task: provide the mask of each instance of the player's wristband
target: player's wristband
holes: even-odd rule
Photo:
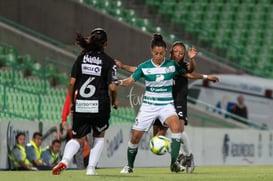
[[[203,79],[208,79],[208,75],[204,74],[203,75]]]
[[[119,85],[123,85],[123,80],[119,80]]]

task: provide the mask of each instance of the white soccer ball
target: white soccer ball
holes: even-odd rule
[[[163,155],[170,151],[170,141],[167,137],[163,136],[154,136],[150,141],[150,149],[152,152],[153,153],[157,155]]]

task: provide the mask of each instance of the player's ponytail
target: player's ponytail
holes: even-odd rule
[[[80,33],[76,33],[76,44],[80,46],[82,49],[82,53],[91,52],[103,52],[104,50],[105,44],[107,41],[107,35],[105,31],[101,28],[97,28],[93,30],[92,29],[90,36],[88,37],[83,37]]]
[[[166,48],[166,42],[164,41],[162,36],[160,35],[162,34],[156,33],[153,35],[152,43],[151,44],[151,48],[155,47],[156,46],[162,47]]]

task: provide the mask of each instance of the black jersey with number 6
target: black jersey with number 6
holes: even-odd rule
[[[117,71],[115,63],[113,59],[104,52],[90,52],[92,53],[83,54],[78,57],[72,68],[71,77],[75,78],[76,82],[74,87],[74,91],[77,90],[77,94],[76,98],[74,102],[74,114],[87,114],[110,113],[110,99],[108,91],[108,87],[110,83],[113,83],[117,81]]]

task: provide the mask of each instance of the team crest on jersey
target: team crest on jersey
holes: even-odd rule
[[[156,80],[154,81],[159,82],[164,80],[164,75],[160,74],[161,75],[156,75]]]
[[[169,66],[165,68],[166,73],[167,73],[171,72],[171,68]]]

